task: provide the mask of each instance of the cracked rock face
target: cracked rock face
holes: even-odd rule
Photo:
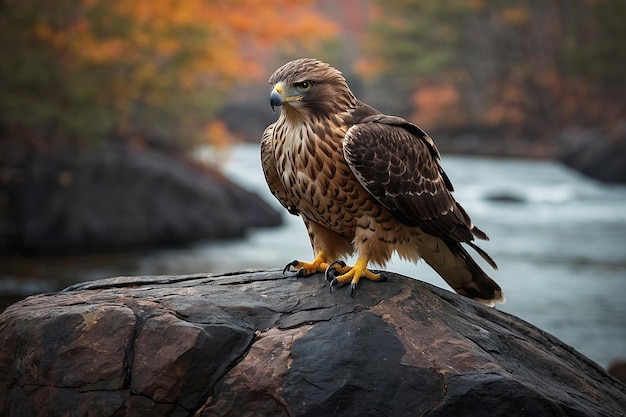
[[[68,415],[112,416],[123,415],[218,416],[445,416],[509,415],[552,416],[626,416],[626,387],[606,374],[601,368],[555,338],[514,317],[412,279],[392,274],[386,283],[363,282],[352,299],[343,289],[330,293],[321,275],[297,279],[274,270],[214,276],[133,277],[108,279],[75,285],[60,293],[33,296],[8,308],[0,317],[0,415],[31,416]]]

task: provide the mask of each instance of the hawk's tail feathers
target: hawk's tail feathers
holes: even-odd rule
[[[451,251],[464,260],[468,271],[471,275],[471,280],[458,287],[453,287],[457,293],[466,296],[491,307],[505,302],[505,296],[501,288],[492,278],[488,276],[470,255],[460,243],[450,246]],[[471,242],[466,242],[484,259],[496,270],[497,266],[491,257],[483,250]]]
[[[496,282],[486,275],[479,281],[474,280],[460,287],[453,289],[459,294],[465,296],[490,307],[494,307],[495,305],[504,303],[506,300],[504,293]]]
[[[473,243],[471,242],[465,242],[473,249],[493,268],[497,270],[498,269],[497,265],[493,259],[482,249]]]
[[[421,251],[422,257],[457,293],[489,306],[505,302],[505,296],[499,285],[487,275],[459,242],[444,242],[440,240],[439,251]],[[469,243],[489,264],[495,267],[495,263],[484,251],[473,244]]]

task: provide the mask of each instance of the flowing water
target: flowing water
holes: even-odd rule
[[[499,269],[489,274],[500,284],[507,296],[507,302],[498,308],[521,318],[556,336],[603,366],[617,358],[626,358],[626,187],[595,182],[555,162],[526,160],[445,156],[442,163],[456,189],[455,196],[468,212],[475,223],[490,236],[491,241],[478,243],[498,262]],[[121,275],[176,274],[203,272],[224,272],[255,268],[281,267],[293,259],[312,260],[312,254],[302,220],[285,212],[283,227],[251,231],[245,239],[198,243],[190,246],[127,254],[29,260],[16,258],[5,261],[9,272],[0,272],[0,292],[9,290],[27,293],[54,290],[78,281]],[[260,166],[258,145],[240,145],[229,150],[222,167],[231,178],[246,188],[261,195],[281,209],[267,189]],[[395,258],[385,268],[447,289],[446,283],[422,261],[416,265]],[[198,152],[200,158],[216,158],[214,153]]]

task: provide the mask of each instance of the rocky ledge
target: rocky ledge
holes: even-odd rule
[[[212,275],[113,278],[75,285],[61,292],[30,297],[12,306],[0,315],[0,415],[26,416],[73,415],[107,416],[132,415],[205,416],[494,416],[626,416],[626,387],[590,360],[552,336],[515,317],[413,279],[393,274],[387,283],[363,282],[352,299],[344,288],[330,293],[321,276],[297,279],[278,270]]]

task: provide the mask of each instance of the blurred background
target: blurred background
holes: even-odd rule
[[[452,0],[448,1],[321,0],[317,1],[101,0],[7,0],[0,3],[0,194],[0,309],[31,294],[59,290],[75,282],[122,275],[213,273],[282,266],[293,259],[313,257],[302,221],[284,212],[267,190],[259,163],[259,141],[264,128],[278,117],[269,107],[267,79],[275,69],[291,59],[314,56],[342,70],[356,96],[384,112],[406,117],[430,133],[444,154],[443,164],[457,190],[455,195],[491,240],[481,245],[500,265],[492,275],[508,295],[503,309],[550,332],[605,367],[626,355],[626,79],[626,4],[623,0],[517,1]],[[445,283],[424,264],[413,265],[394,259],[387,269],[445,287]]]

